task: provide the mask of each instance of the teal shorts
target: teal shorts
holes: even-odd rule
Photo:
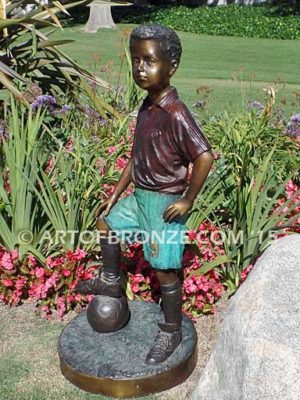
[[[185,243],[186,222],[187,216],[181,217],[171,222],[164,222],[163,217],[163,213],[167,207],[181,197],[181,195],[166,194],[158,192],[154,192],[136,188],[134,193],[116,203],[111,210],[108,216],[104,217],[105,221],[112,230],[116,232],[118,237],[121,241],[134,242],[139,242],[143,244],[144,256],[153,268],[162,270],[171,269],[180,269],[182,266],[182,259]]]

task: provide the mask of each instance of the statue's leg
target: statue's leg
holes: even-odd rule
[[[159,364],[166,360],[174,351],[180,343],[182,338],[181,330],[182,310],[182,297],[181,284],[174,269],[167,271],[157,271],[157,276],[160,281],[160,285],[162,297],[162,303],[165,323],[158,323],[160,330],[155,339],[154,344],[150,350],[146,358],[146,363],[153,365]]]
[[[159,324],[160,331],[154,341],[154,345],[150,350],[146,358],[146,363],[154,365],[161,363],[167,359],[177,347],[181,341],[181,318],[182,301],[181,284],[178,278],[178,272],[182,267],[182,259],[185,242],[185,227],[186,217],[179,218],[171,222],[165,222],[163,218],[164,211],[181,196],[156,192],[145,191],[141,189],[136,189],[139,208],[139,224],[142,230],[148,233],[149,239],[143,243],[144,257],[156,271],[160,284],[162,299],[164,318],[164,323]]]
[[[97,228],[100,232],[100,243],[102,259],[102,268],[99,269],[99,276],[93,279],[84,281],[80,281],[76,287],[76,289],[79,293],[84,294],[106,295],[112,297],[122,297],[122,288],[120,282],[120,276],[119,269],[121,254],[120,242],[114,233],[105,222],[104,220],[100,219],[97,222]]]
[[[113,207],[108,215],[97,220],[96,226],[99,233],[102,261],[102,267],[99,271],[99,277],[89,280],[79,282],[76,287],[77,291],[82,294],[88,294],[105,295],[113,297],[121,297],[123,293],[120,281],[120,275],[119,270],[121,254],[121,249],[119,239],[123,237],[122,233],[131,235],[139,229],[136,215],[137,213],[137,204],[134,193],[133,194],[121,200]]]

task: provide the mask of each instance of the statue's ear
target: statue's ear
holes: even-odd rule
[[[171,76],[175,73],[177,69],[179,64],[177,60],[173,59],[171,62],[171,67],[169,75],[170,73],[170,77]]]

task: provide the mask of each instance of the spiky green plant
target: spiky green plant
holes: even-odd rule
[[[19,248],[20,260],[27,252],[31,252],[43,261],[43,256],[39,249],[38,243],[40,236],[47,227],[47,220],[43,211],[33,192],[32,188],[37,186],[37,178],[33,172],[38,165],[42,165],[46,162],[47,155],[46,151],[40,146],[40,141],[45,132],[42,126],[43,116],[39,110],[34,116],[31,111],[27,111],[22,107],[18,107],[12,100],[11,107],[11,112],[7,115],[8,133],[8,138],[1,143],[3,160],[0,164],[0,200],[3,206],[0,215],[0,244],[11,250]],[[7,177],[9,184],[9,190],[7,190],[8,183],[4,184]]]
[[[33,0],[29,2],[25,0],[16,0],[6,2],[6,18],[0,21],[0,85],[5,89],[11,92],[17,100],[27,104],[26,95],[24,96],[25,89],[29,87],[32,82],[37,84],[42,88],[44,93],[49,93],[53,94],[64,93],[68,90],[71,96],[73,92],[75,100],[78,95],[78,91],[86,92],[81,83],[83,79],[90,81],[105,88],[110,87],[105,81],[89,73],[58,47],[71,41],[67,40],[50,40],[49,35],[62,27],[56,14],[60,12],[68,13],[68,9],[75,7],[86,2],[85,0],[73,1],[63,5],[58,1],[52,1],[50,5],[40,4],[38,0]],[[106,112],[112,114],[114,110],[107,103],[98,101],[98,105],[101,109],[102,115]],[[18,10],[26,7],[29,3],[35,6],[24,14],[17,15]],[[49,30],[44,28],[54,28]]]
[[[300,215],[290,216],[294,209],[300,206],[300,201],[296,200],[300,190],[294,194],[291,198],[287,199],[284,204],[278,207],[278,199],[284,195],[285,183],[278,183],[277,170],[272,166],[274,149],[265,158],[260,166],[255,168],[251,165],[248,165],[247,178],[241,176],[239,183],[231,193],[231,203],[233,207],[231,210],[231,215],[232,221],[228,230],[224,231],[224,241],[225,251],[231,261],[226,271],[226,283],[232,293],[238,287],[241,272],[256,260],[270,244],[273,238],[275,232],[279,232],[284,228],[293,226]]]

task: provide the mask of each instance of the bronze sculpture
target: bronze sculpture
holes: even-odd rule
[[[161,25],[144,25],[134,29],[130,38],[130,49],[132,64],[133,77],[137,85],[146,91],[148,95],[139,110],[131,158],[123,171],[112,195],[99,208],[100,217],[97,222],[97,229],[101,231],[100,242],[103,262],[103,266],[99,273],[99,277],[92,280],[79,282],[77,289],[80,293],[101,295],[119,298],[123,295],[119,277],[120,244],[115,238],[125,229],[133,233],[139,230],[147,239],[143,245],[145,257],[156,270],[161,290],[164,318],[164,322],[159,324],[160,329],[145,360],[148,365],[157,365],[167,360],[181,342],[181,312],[182,304],[181,285],[178,275],[181,265],[184,246],[181,233],[185,228],[186,219],[213,163],[211,148],[187,108],[179,99],[176,89],[170,86],[170,81],[178,67],[181,55],[181,44],[177,35],[173,30]],[[118,202],[119,197],[132,181],[135,185],[135,193]],[[193,163],[190,183],[187,188],[188,163]],[[157,240],[155,233],[164,233],[163,242]]]

